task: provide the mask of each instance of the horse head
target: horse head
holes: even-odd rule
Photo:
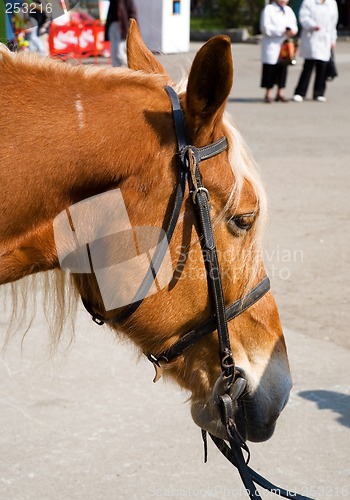
[[[266,216],[266,197],[252,159],[239,133],[225,118],[224,109],[232,87],[233,69],[230,40],[226,37],[220,36],[212,39],[199,50],[193,62],[186,87],[180,94],[187,132],[192,144],[198,148],[214,142],[224,136],[228,138],[228,150],[208,160],[200,166],[204,185],[210,193],[211,218],[214,225],[225,303],[230,304],[243,296],[246,291],[255,286],[265,274],[261,253],[262,230]],[[235,419],[241,435],[252,441],[266,440],[272,435],[277,418],[286,404],[291,386],[291,380],[285,344],[277,308],[272,293],[268,293],[229,324],[229,332],[235,363],[248,382],[235,409]],[[173,273],[169,285],[146,299],[136,311],[121,324],[117,324],[113,327],[127,334],[140,346],[143,352],[158,355],[171,347],[188,331],[212,317],[206,274],[200,243],[200,237],[190,193],[186,192],[184,208],[170,245]],[[192,417],[199,426],[217,436],[225,437],[216,396],[223,391],[216,333],[214,330],[169,363],[161,364],[165,375],[175,379],[177,383],[191,392]],[[176,166],[176,142],[169,101],[165,110],[146,111],[145,115],[149,125],[162,137],[160,149],[155,152],[152,170],[160,182],[154,182],[148,203],[133,204],[137,221],[148,221],[153,209],[164,215],[163,223],[169,215],[166,209],[169,198],[173,204]],[[165,69],[144,44],[136,24],[132,21],[128,39],[128,59],[130,68],[148,74],[160,74],[171,80]],[[156,208],[159,202],[164,208]],[[115,310],[109,318],[115,317]]]
[[[178,148],[171,101],[165,89],[172,81],[162,65],[144,45],[136,24],[132,21],[128,39],[128,70],[74,68],[54,62],[16,56],[2,50],[0,80],[13,89],[13,99],[3,99],[9,117],[2,130],[3,142],[6,147],[1,168],[3,195],[0,201],[0,284],[17,280],[28,274],[57,268],[65,262],[60,256],[79,235],[77,226],[71,236],[75,216],[84,223],[83,244],[89,242],[90,228],[100,222],[109,231],[117,217],[123,239],[107,250],[122,261],[145,227],[156,248],[169,224],[178,192]],[[207,277],[208,272],[201,244],[203,236],[195,215],[194,195],[187,186],[182,192],[183,202],[164,253],[167,270],[164,280],[145,293],[137,307],[129,315],[127,301],[113,302],[117,289],[128,296],[132,282],[138,279],[138,267],[125,269],[120,282],[108,266],[101,271],[111,302],[108,307],[96,273],[87,272],[94,256],[92,245],[80,270],[69,264],[76,288],[93,316],[104,320],[115,331],[130,338],[144,353],[158,360],[165,376],[170,377],[191,393],[192,417],[198,425],[219,437],[226,437],[216,398],[225,390],[218,351],[219,346]],[[214,143],[216,153],[200,163],[201,192],[210,195],[210,218],[213,226],[221,277],[223,301],[226,306],[246,296],[265,276],[261,250],[262,233],[266,214],[266,196],[252,159],[238,130],[227,120],[224,111],[232,86],[233,70],[230,39],[219,35],[206,43],[196,55],[185,88],[176,87],[192,153]],[[287,401],[291,383],[287,354],[278,312],[272,294],[268,292],[228,324],[228,333],[236,366],[248,383],[240,388],[239,401],[234,408],[237,427],[244,438],[255,441],[267,440],[273,432],[276,421]],[[16,146],[28,143],[18,138],[14,111],[26,131],[26,123],[39,138],[45,125],[45,140],[30,151],[30,170],[25,161],[27,152]],[[209,332],[170,360],[164,362],[159,357],[200,325],[209,323]],[[18,106],[16,98],[25,88],[29,95],[31,90],[51,88],[50,93],[42,92],[42,116],[34,121],[32,107]],[[84,200],[91,198],[99,205],[103,192],[108,206],[102,217],[95,208],[90,212]],[[57,131],[64,121],[66,129],[63,139],[57,142]],[[108,257],[104,247],[97,258],[103,262]],[[63,244],[58,249],[59,232],[64,233]],[[149,261],[151,243],[144,253]]]

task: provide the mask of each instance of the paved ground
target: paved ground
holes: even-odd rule
[[[341,41],[336,49],[340,77],[329,85],[327,104],[312,102],[264,105],[261,98],[259,48],[253,45],[233,45],[236,76],[229,109],[255,154],[269,193],[271,219],[265,258],[284,325],[294,380],[294,386],[290,402],[280,419],[276,433],[269,442],[252,446],[252,466],[280,485],[320,499],[350,498],[350,435],[349,296],[349,167],[350,44]],[[185,394],[170,384],[152,384],[153,369],[146,360],[138,362],[132,348],[115,341],[108,331],[91,324],[87,314],[81,310],[78,320],[77,337],[68,349],[68,337],[56,355],[50,358],[47,328],[39,313],[21,348],[22,329],[12,339],[0,362],[0,500],[116,500],[148,498],[246,498],[237,475],[210,445],[208,465],[203,464],[200,433],[191,420]],[[185,56],[161,56],[162,61],[175,75],[200,45],[193,45],[191,53]],[[287,93],[291,97],[300,69],[300,61],[296,68],[290,68]],[[0,332],[4,335],[6,318],[0,315]],[[274,498],[266,493],[262,498]]]

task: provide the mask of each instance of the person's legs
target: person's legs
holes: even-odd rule
[[[38,26],[37,24],[31,28],[30,29],[28,35],[28,40],[29,44],[28,49],[32,52],[37,52],[42,55],[46,55],[46,52],[44,47],[38,35]]]
[[[271,96],[272,89],[274,85],[276,76],[276,65],[266,64],[264,63],[262,68],[262,72],[261,87],[266,89],[265,98],[265,102],[271,102],[272,100],[272,94]]]
[[[117,57],[120,62],[120,66],[127,66],[127,57],[126,44],[126,40],[120,39],[120,41],[118,45],[117,56]]]
[[[315,61],[311,59],[305,59],[303,69],[299,79],[299,81],[295,90],[294,95],[298,95],[304,98],[307,92],[308,87],[310,80]]]
[[[314,84],[313,97],[315,100],[319,97],[323,97],[326,89],[326,77],[327,61],[316,60],[316,75]]]
[[[126,49],[125,40],[122,40],[120,31],[119,22],[112,22],[109,28],[108,34],[110,42],[111,49],[112,67],[118,67],[126,64],[127,61],[126,56]]]
[[[283,89],[284,89],[286,85],[287,73],[287,67],[289,67],[285,64],[277,64],[276,69],[276,78],[275,83],[277,84],[278,88],[276,97],[276,101],[286,102],[286,100],[283,94]]]

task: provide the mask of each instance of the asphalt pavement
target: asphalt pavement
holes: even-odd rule
[[[270,220],[266,244],[265,259],[285,331],[294,383],[290,401],[279,420],[275,434],[267,443],[251,444],[251,466],[278,485],[318,499],[350,498],[350,441],[349,284],[350,200],[349,193],[350,122],[350,43],[340,40],[336,53],[339,77],[328,85],[327,104],[312,101],[264,104],[259,84],[261,71],[258,45],[240,44],[232,46],[235,68],[235,79],[228,109],[247,141],[259,165],[268,192]],[[24,326],[11,338],[0,360],[0,500],[119,500],[159,498],[247,498],[237,474],[210,444],[208,464],[204,464],[200,431],[191,420],[187,394],[168,382],[152,384],[153,368],[147,360],[139,359],[133,347],[115,339],[108,329],[95,326],[82,308],[78,314],[75,340],[66,334],[57,352],[50,356],[50,339],[43,315],[39,312],[23,341]],[[186,68],[201,44],[192,44],[190,54],[160,56],[160,60],[177,79]],[[298,65],[290,68],[286,95],[291,97],[302,65],[298,58]],[[4,340],[6,329],[6,314],[0,309],[0,334]],[[271,493],[261,493],[264,499],[275,498]],[[0,308],[3,302],[3,289],[0,293]]]

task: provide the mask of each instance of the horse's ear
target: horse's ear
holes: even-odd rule
[[[137,22],[133,19],[131,19],[127,38],[127,51],[128,67],[134,70],[140,70],[147,73],[164,74],[168,74],[164,68],[155,57],[151,51],[145,45],[138,27]]]
[[[231,90],[233,79],[233,66],[231,50],[231,42],[228,36],[216,36],[208,41],[199,51],[194,60],[191,68],[187,87],[186,100],[187,118],[189,131],[192,136],[196,135],[202,127],[206,127],[221,118],[224,110],[224,106]]]

